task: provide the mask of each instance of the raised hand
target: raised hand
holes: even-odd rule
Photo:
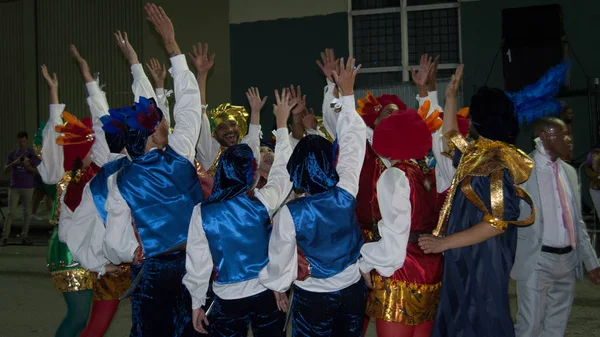
[[[316,130],[318,125],[318,122],[316,117],[312,108],[311,108],[308,113],[305,114],[302,119],[302,123],[305,130]]]
[[[164,84],[166,77],[166,73],[167,73],[165,65],[160,63],[157,58],[152,58],[145,64],[149,71],[153,80],[155,88],[164,88]]]
[[[436,91],[437,71],[439,63],[440,56],[438,55],[434,60],[430,69],[427,82],[428,83],[429,91]]]
[[[460,85],[463,73],[464,65],[462,64],[457,67],[457,68],[454,75],[452,75],[450,82],[447,86],[446,88],[445,95],[446,99],[456,99]]]
[[[273,112],[276,118],[277,128],[287,128],[287,121],[289,117],[290,113],[292,109],[296,103],[292,102],[290,93],[284,89],[281,94],[277,90],[273,91],[275,92],[276,104],[272,105],[274,110]]]
[[[199,332],[204,334],[208,334],[207,330],[204,328],[203,324],[207,326],[209,325],[209,322],[206,316],[205,311],[201,308],[196,308],[198,309],[193,309],[193,325],[195,330]]]
[[[45,64],[41,66],[41,68],[42,74],[46,81],[49,88],[50,89],[57,89],[58,87],[58,81],[56,73],[53,73],[52,77],[49,76],[48,70]]]
[[[413,81],[417,87],[422,88],[426,88],[428,81],[430,71],[433,64],[434,63],[431,57],[428,57],[428,53],[421,56],[420,64],[418,72],[413,68],[410,68],[410,73],[411,71]]]
[[[344,64],[344,60],[345,59],[341,58],[339,64],[340,64],[340,68],[339,72],[334,70],[332,71],[332,75],[337,85],[342,92],[343,96],[354,95],[353,89],[355,81],[355,78],[361,67],[361,65],[355,66],[355,60],[353,57],[349,57],[345,66]]]
[[[251,107],[251,112],[252,114],[257,113],[261,114],[260,113],[266,102],[267,98],[267,96],[261,99],[259,91],[259,89],[254,87],[250,87],[252,88],[249,88],[246,94],[248,100]]]
[[[75,45],[70,45],[71,54],[76,61],[77,61],[80,71],[85,83],[93,82],[94,80],[87,62],[80,54],[77,49]]]
[[[53,73],[52,77],[51,78],[49,74],[46,65],[42,65],[41,68],[42,74],[46,81],[49,89],[50,89],[50,104],[59,104],[58,93],[58,81],[56,73]]]
[[[175,40],[174,26],[162,7],[156,5],[151,3],[147,3],[145,7],[148,19],[152,23],[154,27],[157,32],[161,37],[169,55],[171,57],[181,54],[181,51],[178,46]]]
[[[129,63],[131,65],[140,63],[139,62],[137,54],[129,42],[127,32],[120,33],[122,31],[117,31],[114,35],[118,46]]]
[[[301,91],[301,87],[298,85],[295,89],[293,85],[290,85],[290,97],[292,101],[292,103],[296,103],[296,106],[291,110],[292,115],[296,115],[304,112],[306,108],[306,95],[302,95]]]
[[[197,71],[198,75],[207,75],[209,71],[214,65],[215,54],[214,53],[208,56],[208,44],[206,43],[203,45],[199,42],[191,48],[193,48],[193,52],[187,54],[193,61],[195,67]]]
[[[338,61],[335,57],[334,51],[332,48],[328,48],[323,52],[321,52],[321,61],[317,60],[316,62],[317,64],[323,72],[326,77],[329,81],[334,82],[332,75],[332,71],[336,70],[339,74],[339,65]]]

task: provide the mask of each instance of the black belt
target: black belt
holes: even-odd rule
[[[570,253],[572,251],[572,247],[570,246],[565,247],[561,248],[552,247],[543,245],[541,249],[542,252],[544,252],[561,255]]]

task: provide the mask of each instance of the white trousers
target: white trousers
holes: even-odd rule
[[[577,256],[576,251],[563,255],[541,252],[537,267],[532,272],[529,278],[523,281],[517,281],[518,310],[515,331],[517,337],[564,337],[575,294]]]

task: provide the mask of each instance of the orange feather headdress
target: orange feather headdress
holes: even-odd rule
[[[62,134],[56,140],[57,144],[64,146],[64,164],[65,171],[71,171],[77,158],[81,160],[87,156],[95,140],[95,135],[92,126],[92,121],[89,117],[79,120],[69,112],[63,111],[63,118],[66,122],[65,125],[59,125],[55,126],[55,131]]]

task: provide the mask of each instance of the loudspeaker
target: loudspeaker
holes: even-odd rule
[[[564,60],[567,54],[562,8],[558,5],[549,5],[545,6],[538,6],[506,9],[502,11],[502,30],[503,44],[502,48],[503,58],[503,69],[506,91],[515,92],[521,90],[526,86],[535,82],[550,68],[558,64]]]

